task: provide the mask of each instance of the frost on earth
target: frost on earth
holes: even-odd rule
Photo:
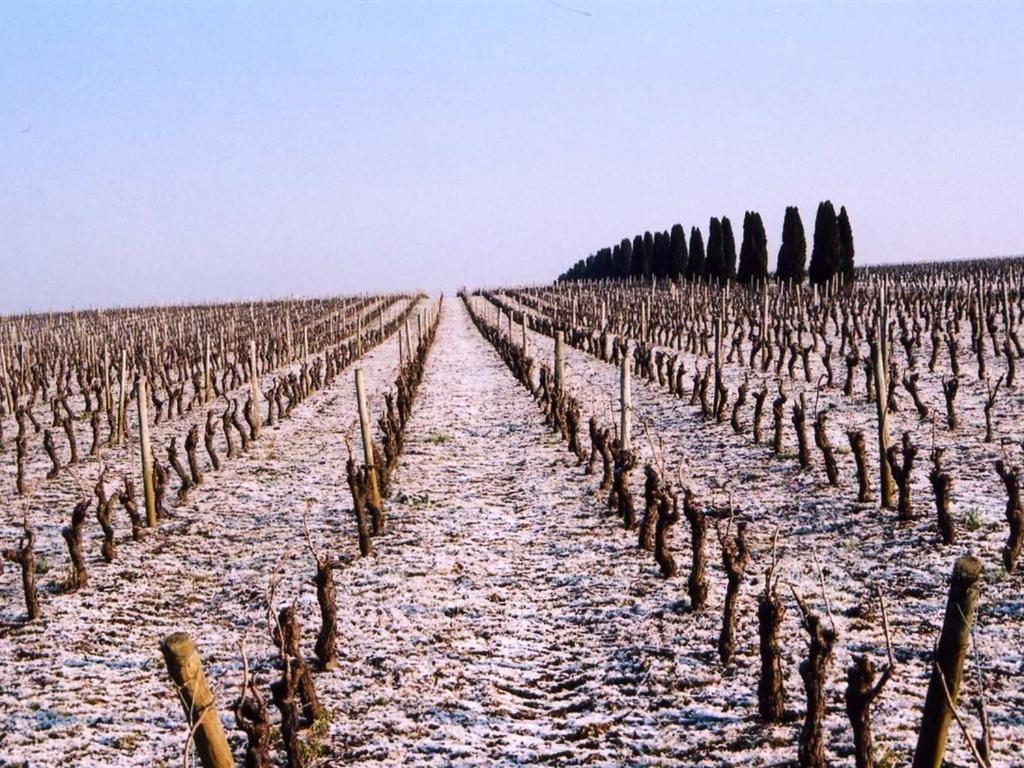
[[[1020,571],[1001,569],[1008,530],[1005,487],[993,465],[1005,453],[1020,466],[1024,396],[1006,385],[987,409],[1000,441],[984,442],[988,390],[965,343],[956,409],[960,431],[946,429],[942,376],[927,372],[927,352],[919,349],[915,397],[941,422],[923,421],[903,388],[890,424],[897,475],[908,453],[901,436],[919,448],[908,484],[912,519],[858,500],[856,476],[846,431],[863,431],[872,490],[878,491],[874,404],[866,403],[864,374],[857,368],[853,397],[842,395],[846,364],[833,337],[834,383],[817,389],[820,352],[809,384],[798,359],[794,377],[783,374],[785,397],[781,452],[771,455],[776,375],[749,371],[750,339],[722,365],[720,383],[705,368],[713,358],[658,339],[648,351],[674,354],[685,367],[685,397],[669,390],[662,363],[650,377],[634,371],[631,493],[638,517],[666,529],[676,574],[666,579],[657,559],[607,506],[599,454],[587,475],[589,418],[605,428],[617,425],[620,368],[567,337],[563,375],[579,409],[581,463],[473,323],[462,301],[448,298],[390,483],[386,529],[362,558],[346,475],[350,447],[361,457],[352,371],[360,366],[375,423],[399,370],[399,335],[407,357],[405,325],[277,419],[241,455],[230,459],[217,424],[218,471],[200,446],[194,459],[204,480],[173,506],[179,480],[171,466],[165,518],[133,542],[131,520],[116,501],[112,515],[116,555],[105,563],[93,489],[102,463],[88,454],[89,424],[79,422],[79,466],[44,480],[51,461],[33,433],[27,495],[18,497],[12,416],[5,416],[0,548],[17,547],[25,516],[34,530],[42,618],[23,624],[25,606],[18,568],[8,562],[0,579],[0,765],[179,765],[188,730],[159,651],[163,637],[182,630],[194,638],[237,760],[246,747],[230,711],[243,682],[242,644],[251,677],[264,693],[272,724],[272,751],[281,761],[280,720],[267,686],[281,677],[265,604],[272,579],[275,611],[292,605],[323,715],[299,736],[310,764],[781,765],[795,760],[806,700],[799,665],[808,655],[808,635],[794,593],[837,634],[825,677],[823,735],[828,765],[853,765],[854,736],[843,704],[847,671],[862,654],[882,670],[888,655],[875,588],[884,591],[897,670],[870,713],[877,760],[907,764],[914,747],[954,559],[970,552],[982,559],[986,572],[960,710],[978,735],[976,667],[981,666],[997,765],[1024,764],[1024,616]],[[517,345],[525,336],[537,386],[542,364],[553,370],[554,341],[544,322],[594,330],[598,314],[585,293],[560,288],[473,295],[467,302]],[[778,653],[786,709],[773,725],[759,717],[759,601],[775,549]],[[321,625],[311,548],[336,560],[337,664],[330,670],[316,668],[312,649]],[[70,566],[62,532],[79,497],[93,499],[81,533],[87,582],[74,591],[61,591]],[[137,442],[101,451],[108,497],[117,499],[127,475],[142,500]],[[690,612],[691,538],[687,512],[705,512],[706,608]],[[193,425],[203,434],[208,415],[202,410],[152,426],[158,461],[175,435],[183,473],[194,477],[184,439]],[[935,465],[952,477],[949,506],[957,538],[944,546],[935,522],[932,438],[943,452]],[[720,650],[729,569],[739,565],[728,654]],[[956,726],[950,730],[947,764],[974,764]],[[802,406],[810,466],[802,472],[792,406]],[[750,438],[756,393],[766,387],[762,446]],[[690,397],[696,370],[707,379],[708,418]],[[833,486],[822,463],[822,438],[832,449],[840,480]],[[669,492],[644,488],[649,464]],[[988,352],[992,386],[1007,363]],[[67,461],[67,441],[53,428],[61,465]],[[383,319],[396,318],[414,299],[390,305]],[[731,410],[745,382],[745,405]]]

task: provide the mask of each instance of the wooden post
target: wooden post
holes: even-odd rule
[[[715,389],[713,397],[713,413],[717,416],[719,408],[720,398],[721,378],[722,374],[721,367],[721,341],[722,321],[721,317],[717,317],[713,320],[714,340],[714,383]]]
[[[11,382],[6,360],[5,354],[1,346],[0,349],[0,375],[2,375],[4,383],[4,395],[6,400],[7,412],[13,415],[16,409],[13,400],[11,389]]]
[[[528,355],[528,345],[527,326],[527,322],[525,310],[522,315],[522,349],[524,355]]]
[[[203,378],[204,390],[203,399],[204,403],[208,402],[212,399],[211,360],[211,349],[209,333],[206,333],[204,343],[204,363]]]
[[[892,473],[887,458],[887,452],[889,445],[888,410],[887,310],[884,284],[879,288],[878,299],[878,310],[876,355],[874,362],[874,368],[876,392],[876,404],[880,473],[880,499],[882,508],[891,509],[894,505],[894,486]]]
[[[126,413],[127,381],[127,357],[126,350],[122,349],[121,356],[120,384],[117,420],[117,441],[118,445],[123,444],[126,436]]]
[[[631,448],[631,429],[632,417],[631,384],[629,361],[629,355],[627,354],[622,357],[620,373],[620,440],[622,448],[627,450]]]
[[[556,391],[561,391],[564,385],[564,335],[563,331],[559,330],[555,332],[554,357],[554,384]]]
[[[157,515],[155,493],[153,478],[153,460],[149,430],[148,407],[148,393],[147,380],[145,376],[141,376],[138,385],[138,407],[139,429],[143,484],[147,524],[151,528],[157,526]]]
[[[203,768],[235,768],[234,758],[217,712],[213,696],[206,681],[199,655],[189,635],[179,631],[164,638],[161,648],[169,674],[176,687],[176,691],[190,725],[196,753]]]
[[[411,344],[410,326],[407,318],[405,321],[405,335],[407,356],[409,361],[411,362],[413,358],[413,354]]]
[[[110,377],[110,364],[109,347],[105,343],[103,351],[104,385],[104,407],[108,414],[113,410],[113,402]]]
[[[943,627],[933,660],[933,667],[927,692],[917,744],[914,755],[913,768],[940,768],[943,762],[952,714],[946,696],[947,687],[950,701],[956,706],[963,675],[963,668],[971,638],[971,631],[977,600],[980,592],[983,567],[980,561],[970,556],[963,556],[956,561],[951,579]]]
[[[261,395],[257,366],[256,343],[254,339],[250,341],[249,358],[250,356],[250,384],[251,390],[252,412],[254,424],[254,437],[257,438],[261,435],[261,409],[260,405]]]
[[[355,368],[355,383],[358,411],[364,455],[364,461],[367,467],[370,487],[371,501],[377,509],[381,509],[381,500],[373,452],[373,447],[370,423],[364,389],[363,378],[363,372],[361,368]]]
[[[768,283],[766,279],[763,285],[763,303],[761,321],[761,340],[763,344],[766,340],[767,330],[767,326],[768,308],[769,304],[768,299]]]
[[[1001,280],[1002,309],[1004,328],[1004,334],[1008,339],[1012,326],[1009,300],[1008,298],[1005,278]]]

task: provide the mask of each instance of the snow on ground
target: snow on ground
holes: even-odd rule
[[[756,719],[757,649],[755,602],[773,528],[779,524],[784,577],[822,609],[809,551],[815,547],[824,563],[840,638],[829,684],[828,741],[832,764],[852,766],[851,739],[841,700],[851,653],[868,652],[882,664],[885,646],[877,612],[862,612],[876,583],[886,589],[900,670],[875,711],[876,743],[903,763],[914,742],[927,673],[926,656],[941,623],[946,581],[955,555],[974,550],[991,562],[1005,534],[993,524],[962,535],[956,547],[940,548],[928,519],[897,527],[892,514],[851,504],[849,486],[838,494],[788,460],[772,460],[729,428],[703,423],[687,404],[646,383],[634,382],[635,425],[661,437],[670,465],[682,464],[706,500],[723,504],[728,480],[742,515],[751,520],[752,563],[741,594],[735,662],[723,670],[716,651],[725,581],[713,532],[709,537],[710,606],[701,614],[688,613],[685,586],[690,551],[685,521],[676,526],[673,539],[681,576],[662,580],[652,557],[604,511],[604,498],[541,420],[538,409],[475,330],[458,300],[448,300],[414,412],[388,507],[390,531],[375,540],[376,554],[337,569],[340,668],[314,676],[321,700],[331,711],[330,730],[319,746],[324,763],[376,765],[587,764],[608,765],[775,765],[794,758],[799,721],[766,728]],[[240,639],[262,684],[269,682],[275,653],[267,635],[264,597],[270,574],[283,556],[276,606],[296,600],[308,650],[320,621],[302,523],[308,497],[313,546],[349,559],[357,550],[343,465],[355,411],[350,370],[259,441],[248,458],[230,463],[142,545],[123,544],[114,565],[101,564],[94,535],[88,546],[91,585],[74,595],[43,594],[44,619],[0,638],[0,765],[155,765],[179,763],[186,730],[157,647],[164,634],[181,628],[194,634],[234,745],[242,747],[227,711],[241,683]],[[993,726],[1002,765],[1024,762],[1020,576],[986,587],[978,628]],[[618,388],[616,368],[567,347],[567,378],[585,405],[606,411]],[[783,632],[789,707],[803,714],[802,687],[796,667],[807,645],[791,600]],[[398,363],[390,341],[361,360],[376,413]],[[21,612],[18,578],[9,568],[0,579],[6,618]],[[551,340],[529,334],[536,358],[551,359]],[[961,739],[951,734],[951,765],[969,764]],[[50,555],[59,571],[67,557],[52,545]],[[642,500],[642,471],[636,470],[633,491]],[[637,437],[642,459],[651,458],[650,444]],[[986,502],[986,523],[998,508],[998,500]]]
[[[699,410],[645,380],[633,378],[634,444],[642,463],[654,459],[653,443],[674,477],[679,466],[687,483],[708,502],[727,506],[730,492],[740,516],[750,521],[748,536],[754,553],[738,624],[747,627],[749,660],[739,662],[747,696],[755,695],[757,667],[755,581],[764,574],[776,525],[785,580],[793,580],[803,595],[821,595],[810,552],[816,550],[825,568],[840,637],[834,667],[832,729],[843,748],[852,746],[841,702],[851,655],[871,651],[878,667],[885,659],[884,637],[877,614],[866,621],[858,616],[870,605],[875,584],[886,591],[900,672],[875,709],[876,744],[906,761],[913,748],[929,670],[928,655],[941,627],[949,575],[956,557],[972,553],[984,561],[988,582],[983,591],[975,633],[985,666],[987,699],[995,739],[1014,762],[1024,762],[1024,695],[1019,682],[1024,671],[1024,602],[1022,573],[1006,576],[999,556],[1009,531],[1003,517],[1006,496],[992,467],[999,445],[982,443],[981,385],[969,377],[970,362],[964,362],[965,380],[958,403],[962,430],[955,435],[939,433],[939,444],[949,445],[945,465],[954,478],[951,509],[957,522],[958,542],[944,548],[936,532],[933,496],[926,474],[931,465],[922,447],[914,471],[914,502],[919,518],[909,524],[897,522],[895,513],[857,504],[852,455],[845,449],[845,428],[853,426],[872,436],[874,406],[863,404],[863,376],[856,380],[861,401],[831,395],[838,407],[829,424],[843,483],[837,490],[827,485],[818,450],[811,444],[815,468],[801,473],[795,457],[795,436],[789,418],[793,395],[786,404],[786,454],[774,459],[770,453],[774,377],[762,422],[767,443],[756,447],[750,436],[752,396],[744,409],[746,433],[737,436],[728,423],[718,425],[700,418]],[[619,368],[566,344],[566,378],[588,418],[594,412],[606,426],[617,422]],[[802,684],[795,667],[805,647],[795,603],[788,601],[784,649],[792,656],[787,692],[802,697]],[[1024,394],[1019,387],[1002,395],[995,419],[1001,433],[1020,436],[1019,414],[1024,407]],[[931,444],[931,424],[919,425],[908,396],[901,392],[903,408],[891,427],[893,436],[910,429],[918,446]],[[531,331],[527,333],[530,353],[538,363],[553,361],[553,339]],[[922,396],[934,411],[945,413],[941,391],[936,391],[938,376],[922,375]],[[963,741],[954,733],[948,758],[954,765],[972,762]],[[731,398],[743,375],[736,364],[725,368]],[[976,511],[983,525],[970,531],[967,512]],[[718,606],[724,595],[724,574],[717,570]],[[711,534],[711,560],[718,565],[718,545]],[[691,373],[694,369],[694,356],[681,355]],[[780,761],[789,754],[787,745],[774,756]],[[746,711],[756,710],[756,696],[747,702]],[[685,522],[677,526],[677,541],[684,536]],[[835,361],[838,381],[844,367]],[[808,415],[808,440],[814,440]],[[831,397],[823,392],[821,408]],[[752,376],[751,393],[759,386]]]

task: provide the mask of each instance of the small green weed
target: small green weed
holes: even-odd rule
[[[966,524],[969,531],[976,531],[980,529],[982,525],[981,515],[979,509],[975,508],[970,508],[966,514]]]

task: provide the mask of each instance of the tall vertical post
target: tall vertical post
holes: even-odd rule
[[[631,399],[631,375],[629,365],[629,355],[627,354],[622,357],[620,372],[620,442],[623,449],[631,449],[632,404]]]
[[[721,362],[722,341],[721,337],[722,333],[722,317],[717,317],[713,319],[714,341],[714,381],[715,389],[713,399],[713,413],[717,416],[719,410],[720,400],[720,393],[722,377]]]
[[[204,345],[203,392],[203,403],[209,402],[212,398],[212,378],[211,355],[211,345],[209,333],[206,333],[204,339]]]
[[[259,377],[257,365],[256,343],[254,339],[250,341],[249,357],[250,355],[250,382],[251,390],[252,412],[254,423],[254,435],[257,439],[260,436],[262,425],[260,401],[261,397],[261,391],[259,383]]]
[[[6,400],[7,412],[14,415],[15,409],[12,393],[10,376],[8,371],[6,359],[4,351],[0,346],[0,375],[2,375],[4,383],[4,395]]]
[[[189,724],[197,755],[203,768],[234,768],[235,762],[216,708],[214,698],[207,683],[198,653],[192,640],[186,633],[178,632],[167,636],[161,643],[161,648],[169,675],[174,683],[177,697],[181,702]]]
[[[522,317],[521,329],[522,333],[522,349],[524,355],[528,355],[528,346],[527,325],[527,321],[525,312],[523,312]]]
[[[149,430],[148,403],[148,389],[146,376],[139,377],[137,397],[138,401],[139,435],[145,507],[146,511],[147,523],[150,528],[157,526],[157,515],[155,493],[153,478],[153,460]]]
[[[117,444],[122,445],[126,436],[126,408],[127,386],[127,357],[126,350],[122,349],[121,354],[120,379],[119,395],[117,415]]]
[[[113,411],[113,401],[110,377],[110,363],[109,346],[105,344],[103,351],[104,385],[104,407],[108,414]]]
[[[887,458],[887,452],[890,440],[889,436],[887,408],[888,402],[887,308],[884,283],[879,286],[877,312],[876,351],[874,363],[874,373],[876,392],[876,409],[878,424],[878,441],[880,472],[880,499],[882,508],[891,509],[894,505],[894,485],[892,473]]]
[[[381,501],[379,487],[374,458],[372,438],[369,415],[364,391],[363,372],[361,368],[355,368],[355,383],[358,412],[364,455],[364,461],[368,472],[371,501],[377,509],[381,509]]]
[[[561,392],[564,385],[564,332],[560,330],[555,332],[554,355],[554,383],[556,392]]]
[[[926,696],[917,745],[914,753],[913,768],[941,768],[943,762],[952,715],[946,695],[948,689],[949,699],[956,706],[963,677],[963,668],[969,648],[976,604],[980,591],[983,566],[976,558],[966,556],[958,559],[954,566],[941,635],[934,653],[932,672]]]
[[[764,343],[766,339],[767,329],[768,307],[769,307],[768,294],[768,283],[765,279],[763,286],[763,302],[760,333],[761,337],[761,342]]]

